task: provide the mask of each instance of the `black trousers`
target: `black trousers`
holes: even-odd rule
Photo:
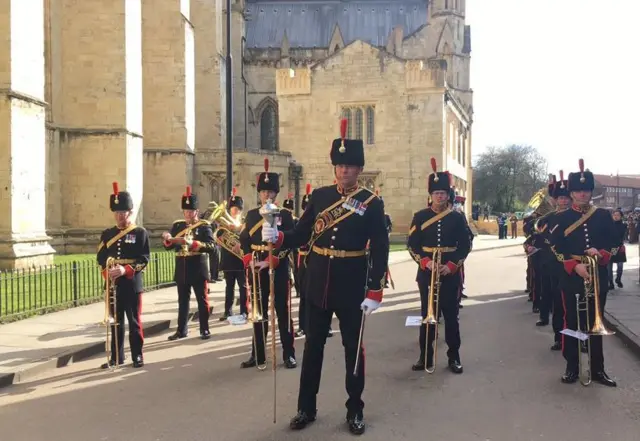
[[[543,272],[541,266],[535,256],[531,256],[531,296],[533,303],[532,308],[540,308],[541,293],[543,284]]]
[[[552,284],[553,280],[551,275],[550,277],[550,269],[544,267],[540,269],[539,278],[540,290],[538,294],[539,317],[541,321],[548,322],[553,303],[553,286]]]
[[[237,285],[240,293],[239,295],[240,303],[240,314],[247,314],[247,303],[246,280],[244,271],[240,270],[241,271],[224,271],[224,277],[226,285],[225,290],[225,302],[224,313],[229,316],[232,316],[232,311],[234,299],[235,285]]]
[[[319,391],[324,353],[324,349],[327,337],[327,330],[331,322],[334,312],[338,318],[345,355],[346,374],[345,379],[348,396],[346,404],[349,414],[360,414],[365,406],[361,398],[365,384],[365,356],[364,347],[361,347],[361,359],[359,363],[357,376],[353,375],[358,348],[359,333],[362,319],[362,312],[359,305],[332,310],[324,309],[309,302],[308,313],[308,320],[302,365],[298,401],[298,409],[312,415],[316,413],[317,405],[317,395]]]
[[[579,340],[567,335],[561,334],[562,352],[567,364],[566,370],[572,372],[578,372],[578,359],[580,351]],[[564,291],[562,293],[562,300],[564,308],[564,328],[572,330],[578,330],[578,318],[576,298],[575,293],[571,293]],[[602,336],[589,336],[590,341],[591,351],[589,355],[591,364],[591,371],[593,374],[604,371],[604,361],[602,340]],[[587,325],[590,329],[594,322],[595,314],[594,298],[589,298],[589,319],[587,324],[585,318],[586,314],[581,314],[581,326],[583,332],[588,332]],[[604,309],[606,302],[607,294],[606,290],[601,289],[600,296],[600,304],[601,312],[604,313]]]
[[[561,336],[560,331],[562,331],[564,324],[564,314],[565,314],[562,296],[557,276],[550,276],[550,287],[551,291],[553,315],[552,316],[552,325],[554,333],[554,342],[561,342]]]
[[[129,325],[129,341],[133,360],[138,356],[142,356],[142,352],[144,339],[142,326],[141,313],[142,293],[127,290],[116,287],[116,302],[115,315],[113,305],[110,305],[110,314],[116,319],[115,324],[111,326],[111,360],[115,361],[116,350],[117,351],[119,360],[124,360],[124,336],[125,314]]]
[[[219,280],[220,255],[218,247],[214,247],[214,248],[209,254],[210,273],[212,282]]]
[[[529,298],[532,299],[532,284],[533,286],[532,280],[533,268],[532,261],[531,257],[527,257],[526,281],[526,288],[529,293]]]
[[[445,338],[448,348],[447,355],[450,360],[460,360],[459,351],[461,344],[461,340],[458,317],[459,315],[459,301],[458,297],[461,279],[459,271],[454,274],[440,277],[441,284],[439,300],[439,310],[434,312],[437,319],[441,313],[444,318],[445,324]],[[420,359],[424,360],[426,351],[427,358],[431,359],[433,356],[433,342],[435,338],[436,325],[428,325],[424,324],[420,326],[419,337]],[[423,318],[427,317],[431,271],[426,271],[420,271],[418,275],[418,285],[420,293],[421,305],[421,313]],[[429,326],[429,339],[426,338],[427,326]]]
[[[299,312],[298,314],[299,320],[298,328],[306,333],[307,328],[308,306],[306,299],[305,291],[306,291],[305,285],[305,281],[306,269],[304,262],[300,262],[299,268],[297,273],[298,275],[298,286],[296,289],[300,288],[299,295]]]
[[[178,332],[184,335],[188,334],[187,320],[190,308],[191,290],[193,289],[197,300],[198,306],[200,333],[209,330],[209,322],[208,281],[203,279],[194,283],[177,283],[178,295],[178,303],[179,307],[178,316]]]
[[[275,278],[275,303],[274,305],[283,353],[283,361],[290,357],[295,357],[294,338],[293,334],[294,330],[290,312],[290,296],[288,275],[286,271],[276,271]],[[266,359],[266,348],[271,346],[267,339],[267,335],[269,328],[269,301],[270,287],[268,270],[264,269],[255,280],[259,280],[258,287],[260,298],[258,313],[262,315],[262,320],[253,324],[252,357],[255,357],[258,364],[263,364]]]

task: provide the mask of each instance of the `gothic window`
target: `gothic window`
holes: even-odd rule
[[[260,116],[260,146],[261,150],[272,151],[278,151],[278,122],[276,108],[275,104],[272,102],[268,102],[262,109]]]
[[[210,200],[217,200],[215,201],[219,200],[217,199],[220,193],[220,185],[218,181],[214,179],[210,181]]]
[[[376,182],[375,183],[375,178],[369,177],[359,178],[359,185],[368,189],[373,192],[375,192]]]
[[[363,140],[366,145],[371,145],[375,144],[375,139],[374,135],[375,131],[375,106],[350,106],[342,108],[342,118],[346,118],[348,121],[347,138],[354,139]]]
[[[217,177],[215,177],[210,180],[209,185],[209,200],[205,201],[201,201],[201,209],[204,209],[205,206],[208,205],[209,201],[214,201],[220,203],[227,199],[226,190],[226,179]]]

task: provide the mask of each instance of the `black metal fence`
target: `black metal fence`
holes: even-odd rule
[[[94,258],[84,260],[78,260],[46,267],[21,270],[0,271],[0,322],[13,321],[37,313],[43,313],[87,304],[103,300],[104,296],[104,283],[99,267]],[[153,290],[172,285],[175,265],[175,252],[153,252],[144,273],[145,291]]]

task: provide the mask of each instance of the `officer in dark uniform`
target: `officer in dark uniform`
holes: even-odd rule
[[[347,425],[353,434],[362,434],[365,430],[363,415],[364,404],[361,397],[364,388],[365,354],[358,345],[363,314],[369,314],[378,308],[382,300],[383,288],[388,261],[389,243],[385,222],[383,205],[373,192],[358,185],[358,178],[364,166],[364,148],[362,140],[346,140],[347,120],[341,120],[341,138],[333,140],[330,156],[338,184],[314,190],[309,204],[294,230],[263,228],[263,239],[272,241],[281,249],[295,248],[308,244],[310,251],[307,257],[306,290],[305,295],[309,303],[306,339],[298,400],[298,413],[290,422],[290,429],[300,430],[316,419],[316,402],[319,389],[328,326],[334,312],[338,318],[345,352],[347,401]],[[358,355],[357,375],[353,375]]]
[[[293,249],[289,254],[289,267],[290,271],[289,294],[291,291],[291,283],[293,280],[293,285],[296,290],[296,296],[299,297],[300,292],[300,288],[298,274],[298,249]],[[282,209],[290,212],[293,220],[294,225],[297,223],[298,219],[295,215],[295,202],[293,198],[293,194],[289,192],[287,199],[283,200]]]
[[[556,258],[551,249],[550,238],[550,232],[555,225],[555,221],[557,214],[565,211],[570,208],[571,203],[571,199],[568,188],[568,181],[564,179],[564,173],[561,169],[560,174],[560,180],[555,182],[552,196],[556,202],[556,211],[548,216],[545,220],[544,224],[541,228],[545,230],[546,234],[545,238],[546,248],[545,252],[549,254],[549,262],[547,269],[545,287],[544,291],[551,294],[546,296],[551,299],[552,321],[552,325],[554,333],[554,343],[551,347],[551,350],[558,351],[562,349],[560,331],[562,331],[564,323],[564,309],[561,296],[560,279],[562,268],[558,267]]]
[[[129,192],[119,192],[118,184],[113,182],[113,193],[110,197],[110,209],[115,214],[116,226],[108,228],[102,232],[97,253],[97,260],[102,270],[103,278],[109,277],[115,286],[117,323],[115,323],[113,309],[110,310],[111,334],[111,354],[110,361],[100,366],[105,369],[116,364],[116,350],[119,364],[124,364],[124,333],[125,313],[129,324],[129,340],[134,368],[139,368],[144,365],[143,356],[143,335],[141,315],[141,304],[143,288],[143,271],[149,262],[150,254],[149,238],[146,230],[132,223],[133,202]],[[114,336],[117,335],[117,348]]]
[[[376,195],[379,198],[383,205],[383,209],[385,210],[385,223],[387,231],[389,238],[392,231],[392,221],[391,217],[386,211],[383,198],[381,197],[379,193],[379,189],[376,190]],[[389,288],[389,279],[390,275],[389,271],[387,271],[386,276],[384,287],[385,288]]]
[[[540,272],[538,268],[536,268],[537,260],[534,258],[535,244],[537,237],[535,234],[535,223],[539,216],[538,213],[535,212],[523,220],[523,231],[525,236],[525,240],[523,246],[527,255],[527,284],[529,291],[529,299],[532,303],[532,313],[539,313],[539,304],[540,278],[539,279]]]
[[[611,214],[606,210],[591,206],[590,201],[595,186],[594,175],[589,171],[585,171],[582,159],[580,159],[580,172],[570,173],[568,179],[568,187],[573,203],[571,208],[555,216],[555,223],[550,232],[550,239],[553,251],[564,270],[560,281],[565,312],[565,329],[578,331],[578,314],[576,308],[576,295],[585,296],[585,281],[589,276],[584,256],[591,256],[598,259],[598,266],[600,302],[600,310],[604,314],[608,284],[607,279],[607,265],[612,254],[616,254],[613,221]],[[578,340],[562,334],[562,353],[567,362],[565,373],[562,377],[562,383],[575,383],[579,377],[579,345]],[[602,345],[602,336],[594,335],[590,337],[590,359],[592,380],[613,387],[617,385],[605,372]],[[585,325],[583,316],[581,324],[588,333],[587,324],[591,328],[595,318],[594,296],[588,298],[589,304],[589,317]]]
[[[253,323],[254,337],[251,356],[248,360],[241,363],[242,369],[262,365],[266,362],[265,344],[268,328],[268,309],[270,293],[269,264],[268,245],[262,242],[262,230],[265,224],[258,207],[247,212],[240,236],[240,242],[244,256],[243,260],[244,266],[249,271],[257,271],[257,287],[252,289],[252,293],[258,292],[260,308],[263,320]],[[289,264],[288,251],[281,251],[273,254],[271,258],[275,267],[275,301],[274,305],[282,347],[284,364],[286,368],[292,369],[297,367],[294,344],[293,325],[291,318],[289,291]],[[269,161],[265,158],[265,171],[258,176],[257,190],[263,205],[269,200],[274,201],[280,190],[278,174],[269,172]],[[284,228],[293,228],[293,218],[291,212],[286,210],[281,210],[279,220]],[[250,276],[249,280],[251,284],[254,278]]]
[[[458,374],[463,372],[459,351],[461,340],[458,320],[459,304],[458,296],[461,282],[460,269],[470,251],[470,241],[465,220],[462,214],[447,207],[450,196],[450,176],[448,172],[438,172],[435,159],[431,158],[433,173],[429,175],[428,190],[433,202],[431,207],[420,210],[414,214],[408,237],[408,247],[419,266],[417,279],[421,300],[422,316],[427,317],[429,292],[433,263],[433,251],[440,247],[442,259],[439,266],[440,279],[439,306],[445,321],[445,340],[448,346],[448,365],[451,371]],[[420,358],[411,368],[416,371],[433,368],[433,342],[435,335],[435,325],[423,325],[420,328],[419,342]],[[426,341],[426,326],[433,326],[429,333],[429,341]],[[427,355],[425,365],[425,350]],[[440,315],[438,310],[436,316]]]
[[[185,219],[178,220],[173,223],[170,232],[164,232],[162,236],[166,250],[176,250],[176,259],[174,279],[177,285],[179,310],[178,315],[178,327],[175,333],[168,338],[171,341],[184,338],[188,335],[187,321],[190,305],[191,289],[193,288],[198,304],[198,313],[201,339],[205,340],[210,338],[209,321],[208,283],[210,279],[209,260],[209,254],[213,252],[216,247],[213,236],[212,228],[209,222],[199,218],[198,203],[197,195],[192,193],[191,186],[187,186],[186,193],[182,196],[181,205]]]
[[[241,227],[235,229],[229,226],[224,227],[228,232],[221,230],[216,230],[216,240],[220,247],[220,268],[223,272],[226,286],[225,289],[225,307],[223,315],[218,319],[224,322],[228,317],[233,315],[232,311],[234,299],[235,286],[238,286],[239,292],[240,314],[246,317],[247,313],[247,291],[243,260],[237,256],[242,254],[240,251],[237,255],[220,234],[231,235],[236,237],[238,241]],[[241,226],[243,222],[242,215],[244,204],[243,197],[236,195],[236,188],[233,188],[232,193],[227,205],[231,217],[237,220],[239,225]]]

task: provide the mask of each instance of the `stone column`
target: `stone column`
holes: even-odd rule
[[[147,227],[151,229],[167,229],[176,218],[180,217],[180,199],[187,185],[192,185],[193,179],[195,136],[195,89],[194,30],[190,20],[190,1],[181,0],[142,0],[143,32],[142,57],[143,61],[144,109],[144,170],[145,178],[144,195],[144,208]],[[201,193],[199,186],[194,188],[194,193]],[[206,204],[206,199],[201,198],[201,204]]]
[[[468,218],[471,219],[472,212],[473,196],[473,171],[471,159],[472,151],[472,129],[470,125],[467,133],[466,142],[466,163],[467,175],[466,196],[465,213]]]
[[[62,222],[70,252],[95,251],[99,232],[114,222],[108,205],[112,181],[118,181],[122,190],[129,191],[133,197],[136,222],[140,223],[143,182],[142,151],[142,111],[141,0],[56,0],[52,15],[58,18],[52,38],[58,39],[60,50],[52,55],[52,98],[55,127],[59,133],[61,186]]]
[[[35,265],[46,265],[52,263],[54,251],[45,232],[46,203],[45,198],[45,102],[44,19],[44,0],[0,0],[0,268],[23,268]]]

